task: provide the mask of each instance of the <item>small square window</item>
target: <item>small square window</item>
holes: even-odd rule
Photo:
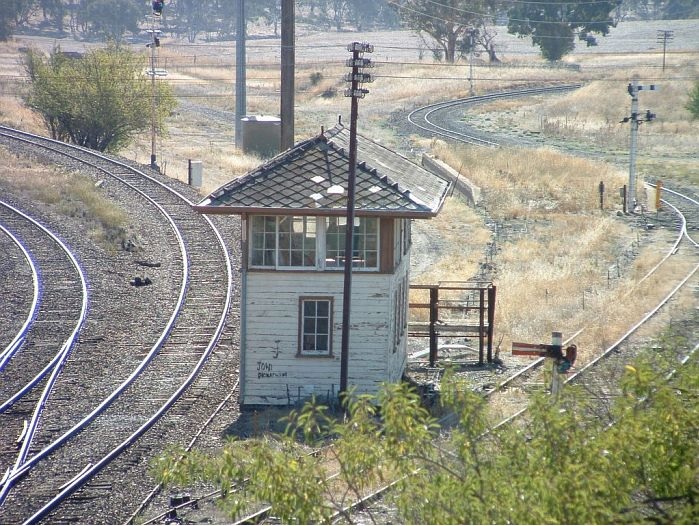
[[[331,344],[332,312],[332,298],[300,298],[299,343],[300,343],[299,356],[332,356]]]

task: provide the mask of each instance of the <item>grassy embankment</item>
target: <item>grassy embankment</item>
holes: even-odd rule
[[[602,55],[569,56],[580,69],[551,69],[536,58],[518,58],[496,67],[479,66],[476,93],[502,90],[525,84],[552,82],[584,82],[584,88],[566,95],[497,102],[476,108],[464,117],[473,124],[515,131],[529,137],[543,137],[546,144],[566,144],[589,150],[608,162],[581,159],[546,148],[490,151],[448,147],[438,141],[402,136],[388,124],[392,113],[438,100],[465,96],[466,63],[454,66],[404,60],[402,64],[383,64],[373,72],[379,77],[360,106],[363,133],[405,152],[407,147],[430,151],[456,167],[483,189],[483,205],[475,211],[453,197],[433,224],[447,247],[421,282],[470,278],[490,251],[499,293],[496,333],[504,336],[503,349],[509,348],[510,339],[536,341],[547,337],[552,329],[570,333],[583,325],[592,326],[580,340],[581,349],[593,349],[610,342],[621,329],[640,316],[644,304],[664,291],[658,280],[649,280],[644,289],[633,289],[634,302],[627,295],[632,286],[659,258],[658,249],[638,247],[642,235],[614,213],[621,207],[615,191],[627,181],[628,126],[619,123],[631,104],[625,87],[631,75],[657,79],[659,70],[647,68],[647,55]],[[233,149],[233,124],[191,109],[193,104],[218,110],[233,110],[234,58],[213,45],[207,57],[206,46],[198,47],[196,66],[188,48],[169,43],[160,49],[162,62],[167,61],[168,75],[184,105],[172,119],[170,135],[158,141],[158,158],[170,176],[186,179],[186,159],[205,159],[205,192],[256,166],[261,161]],[[696,61],[682,54],[669,58],[667,79],[658,79],[662,96],[642,95],[642,107],[651,106],[659,119],[640,128],[638,174],[652,179],[660,175],[699,183],[695,146],[698,127],[683,109],[691,83],[686,71],[696,71]],[[340,59],[335,66],[326,61],[297,63],[296,138],[302,139],[318,132],[321,125],[332,126],[338,114],[348,114],[349,103],[342,97],[344,68]],[[248,108],[250,114],[277,114],[279,82],[276,61],[261,52],[248,71]],[[15,92],[4,92],[1,118],[4,122],[40,131],[40,122],[20,105]],[[503,225],[511,223],[525,229],[527,234],[498,240],[483,223],[484,212]],[[128,157],[147,163],[151,149],[147,136],[122,153]],[[604,179],[607,191],[607,208],[600,212],[597,185]],[[683,70],[682,81],[671,78],[676,70]],[[621,255],[635,250],[635,257],[626,261]],[[3,46],[4,51],[16,54],[16,46]]]

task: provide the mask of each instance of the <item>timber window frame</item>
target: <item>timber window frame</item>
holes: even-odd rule
[[[314,269],[318,266],[316,260],[318,247],[317,220],[316,216],[303,216],[285,215],[281,216],[263,215],[253,215],[250,220],[250,245],[248,259],[251,268],[266,269]]]
[[[333,308],[333,297],[300,296],[299,301],[299,321],[298,357],[333,357],[332,346]]]
[[[263,270],[297,270],[340,271],[344,270],[346,220],[344,216],[334,217],[282,215],[252,215],[249,220],[249,229],[248,268]],[[380,222],[379,217],[369,216],[355,217],[353,232],[353,271],[379,272],[381,263]]]

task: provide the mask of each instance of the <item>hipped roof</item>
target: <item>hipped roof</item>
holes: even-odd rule
[[[243,176],[228,183],[213,192],[193,208],[203,213],[235,214],[254,213],[301,215],[340,215],[345,213],[347,204],[347,187],[349,172],[349,130],[339,123],[333,128],[296,145]],[[355,184],[355,215],[387,215],[399,217],[433,217],[439,212],[450,187],[450,183],[391,150],[358,134],[357,139],[357,162]],[[344,191],[341,195],[328,193],[328,188],[340,186]]]

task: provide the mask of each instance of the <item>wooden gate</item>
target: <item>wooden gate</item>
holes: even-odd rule
[[[490,282],[464,282],[448,281],[433,285],[410,285],[411,297],[409,304],[409,317],[408,336],[429,338],[429,356],[430,368],[435,366],[439,344],[439,337],[466,338],[477,338],[479,349],[479,365],[484,364],[485,358],[489,364],[493,359],[493,335],[496,293],[496,287]]]

